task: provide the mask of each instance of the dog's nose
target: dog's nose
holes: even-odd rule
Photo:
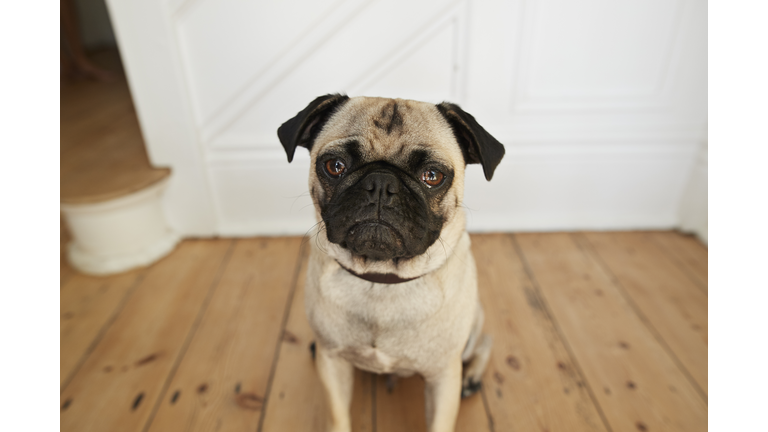
[[[400,182],[394,174],[383,172],[375,172],[368,175],[364,180],[363,187],[368,191],[369,203],[375,203],[379,202],[382,205],[391,205],[394,197],[400,190]]]

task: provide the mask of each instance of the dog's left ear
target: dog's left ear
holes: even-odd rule
[[[294,117],[282,124],[277,131],[279,139],[286,152],[289,162],[293,161],[292,160],[297,146],[301,146],[311,150],[312,144],[324,125],[333,113],[349,99],[347,95],[333,94],[328,94],[315,99],[305,108]]]
[[[490,181],[497,166],[505,154],[504,146],[479,125],[473,116],[461,109],[458,105],[446,102],[435,105],[449,123],[460,146],[467,164],[480,163],[483,168],[485,178]]]

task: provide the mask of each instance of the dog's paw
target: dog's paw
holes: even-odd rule
[[[481,389],[482,385],[482,381],[474,381],[470,380],[467,384],[463,385],[461,393],[461,398],[466,398],[472,395]]]

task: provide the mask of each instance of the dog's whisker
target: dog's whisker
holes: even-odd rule
[[[321,220],[315,224],[305,232],[305,236],[306,241],[314,240],[317,249],[327,255],[328,255],[327,248],[322,244],[319,236],[325,229],[325,223]]]
[[[303,210],[308,207],[313,207],[314,205],[315,204],[311,203],[309,204],[308,204],[304,206],[302,206],[299,210],[299,211]]]
[[[438,237],[438,239],[440,243],[443,248],[446,258],[449,256],[447,251],[446,248],[445,243],[442,238],[443,237]]]
[[[319,250],[324,253],[324,254],[329,255],[327,248],[325,244],[326,243],[321,243],[321,239],[320,235],[326,230],[326,226],[324,222],[322,222],[317,231],[315,234],[316,245],[317,245]]]
[[[292,198],[294,198],[289,209],[290,210],[292,210],[296,202],[297,201],[301,198],[307,196],[309,196],[309,192],[304,192],[294,197]],[[290,198],[292,197],[288,197],[286,198]]]
[[[318,225],[322,223],[322,221],[320,222],[318,222],[313,225],[305,232],[304,237],[306,239],[307,239],[316,235],[316,233],[313,234],[312,232]],[[304,239],[302,242],[303,243]]]

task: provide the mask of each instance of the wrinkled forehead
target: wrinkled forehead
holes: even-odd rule
[[[451,165],[463,164],[463,157],[450,127],[433,104],[409,100],[360,97],[351,99],[332,117],[316,140],[316,146],[320,152],[347,145],[355,141],[365,161],[385,160],[394,162],[408,158],[406,153],[421,150],[429,152],[431,156]]]

